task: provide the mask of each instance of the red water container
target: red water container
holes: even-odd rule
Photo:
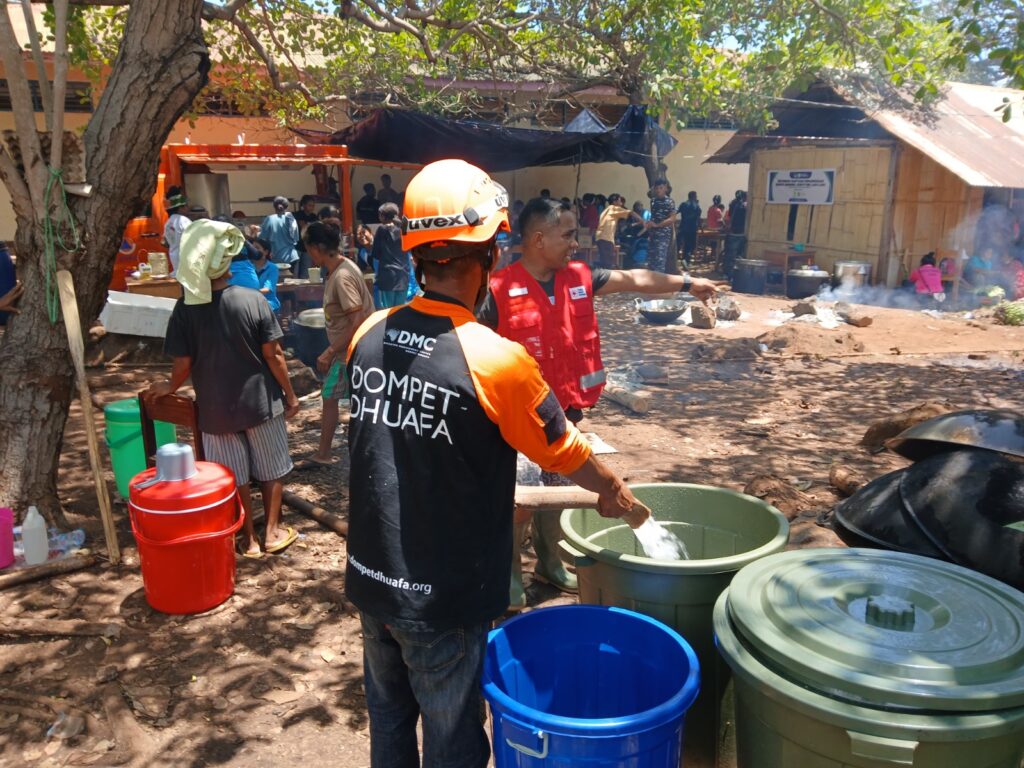
[[[241,528],[244,517],[233,473],[221,465],[208,462],[195,462],[196,474],[181,480],[156,480],[157,469],[151,468],[136,475],[130,483],[129,509],[133,533],[137,541],[146,600],[153,609],[169,614],[191,614],[208,610],[224,602],[234,592],[235,576],[234,534]]]

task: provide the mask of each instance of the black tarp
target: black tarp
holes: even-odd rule
[[[598,133],[561,132],[503,127],[481,122],[449,120],[411,111],[392,109],[377,109],[368,118],[333,134],[292,129],[311,143],[347,144],[351,156],[385,162],[415,163],[424,164],[446,158],[461,158],[490,172],[505,171],[534,166],[565,165],[584,163],[614,162],[640,167],[649,153],[652,142],[656,142],[662,158],[675,146],[676,141],[647,115],[644,107],[630,106],[614,128]]]
[[[589,109],[583,109],[576,117],[563,127],[563,132],[568,133],[586,133],[590,134],[606,132],[608,128],[602,120]]]

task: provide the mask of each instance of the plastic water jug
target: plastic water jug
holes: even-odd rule
[[[13,541],[13,512],[10,508],[0,507],[0,569],[6,568],[12,564],[14,560]]]
[[[22,525],[22,538],[24,553],[24,558],[27,565],[36,565],[46,562],[49,552],[48,535],[45,521],[35,506],[30,506]]]

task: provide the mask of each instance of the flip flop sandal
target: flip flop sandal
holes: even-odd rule
[[[295,529],[289,526],[285,538],[271,545],[265,547],[264,550],[267,554],[279,552],[288,547],[297,540],[298,535]]]
[[[303,471],[315,469],[322,469],[337,467],[337,462],[322,462],[311,457],[307,457],[296,462],[294,466],[294,471]]]
[[[236,548],[237,553],[243,557],[249,559],[257,560],[262,558],[264,553],[260,549],[254,552],[250,552],[243,550],[239,547]]]

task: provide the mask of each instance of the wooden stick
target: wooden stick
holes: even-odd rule
[[[603,391],[604,396],[613,401],[628,408],[632,411],[639,414],[644,414],[648,412],[649,408],[649,404],[650,394],[643,390],[632,391],[626,388],[612,384],[608,384]]]
[[[83,569],[91,566],[98,560],[94,554],[79,554],[39,565],[16,570],[0,576],[0,590],[17,585],[34,581],[40,579]]]
[[[0,634],[22,636],[96,636],[115,637],[119,635],[123,627],[119,624],[90,622],[85,620],[61,620],[34,618],[24,619],[0,617]]]
[[[348,523],[337,516],[319,507],[289,491],[285,490],[281,493],[283,503],[290,508],[312,519],[342,536],[348,537]]]
[[[845,467],[838,464],[833,464],[830,469],[829,479],[830,485],[834,487],[844,497],[850,497],[866,484],[867,480],[857,473]]]
[[[93,477],[103,525],[108,555],[111,563],[115,565],[120,562],[120,554],[108,491],[104,478],[90,394],[84,366],[84,348],[77,302],[71,273],[61,269],[57,274],[57,280],[70,351],[76,371],[80,395],[80,404],[84,417]]]
[[[51,724],[53,720],[52,714],[28,707],[20,706],[15,706],[0,704],[0,712],[4,712],[21,715],[27,718],[44,721]]]
[[[526,512],[554,512],[569,508],[596,508],[599,495],[577,486],[516,486],[515,498],[517,517]],[[651,509],[637,500],[632,509],[621,517],[631,528],[638,528],[651,514]]]
[[[515,505],[525,510],[536,511],[555,511],[570,508],[596,508],[598,495],[577,486],[517,486],[515,492]]]

